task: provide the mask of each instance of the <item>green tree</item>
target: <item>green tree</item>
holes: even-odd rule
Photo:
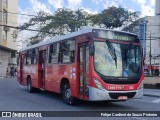
[[[76,10],[78,11],[73,11],[69,9],[64,9],[60,8],[59,10],[58,8],[54,15],[51,15],[41,11],[35,17],[31,18],[29,22],[28,23],[24,23],[21,27],[20,25],[21,30],[20,31],[24,30],[28,28],[33,28],[37,30],[38,32],[36,35],[30,38],[31,44],[34,44],[38,42],[39,40],[39,42],[44,39],[44,38],[49,36],[50,37],[61,35],[63,35],[67,33],[76,31],[80,28],[84,26],[87,26],[87,18],[89,14],[83,10],[81,9]],[[39,27],[34,27],[37,26]]]
[[[24,23],[21,27],[20,25],[21,30],[19,31],[22,31],[28,28],[33,28],[37,30],[38,32],[36,35],[30,38],[31,44],[35,44],[47,37],[53,37],[55,36],[67,34],[67,33],[76,31],[81,28],[85,26],[96,26],[108,28],[112,29],[115,28],[122,27],[122,25],[127,23],[127,22],[131,23],[137,19],[139,17],[138,16],[137,12],[130,12],[127,10],[123,8],[119,7],[108,7],[110,8],[104,10],[97,14],[93,15],[86,12],[82,9],[79,9],[75,11],[73,11],[69,9],[63,8],[57,9],[53,15],[45,13],[46,12],[40,11],[35,17],[31,18],[29,22],[28,23]]]
[[[91,16],[91,18],[93,25],[98,25],[98,26],[111,29],[121,27],[125,24],[127,23],[131,23],[135,21],[137,18],[138,20],[139,15],[138,12],[131,12],[123,8],[119,7],[118,8],[113,6],[114,7],[110,7],[107,9],[103,9],[105,10],[101,11],[101,13]]]

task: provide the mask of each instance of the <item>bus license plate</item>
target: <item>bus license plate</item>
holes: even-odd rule
[[[118,99],[121,100],[125,100],[129,98],[126,96],[119,96]]]

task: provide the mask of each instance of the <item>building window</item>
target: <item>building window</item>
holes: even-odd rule
[[[5,10],[3,10],[3,23],[6,24],[7,24],[7,11]]]

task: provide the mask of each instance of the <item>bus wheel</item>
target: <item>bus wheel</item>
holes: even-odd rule
[[[31,80],[32,79],[28,78],[28,84],[27,82],[28,86],[27,85],[28,89],[29,94],[30,93],[34,92],[34,89],[31,84]]]
[[[69,84],[68,83],[64,85],[63,90],[63,100],[67,103],[65,104],[72,105],[75,103],[75,98],[71,96],[71,90]]]

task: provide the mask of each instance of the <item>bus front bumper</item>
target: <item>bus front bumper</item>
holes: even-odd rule
[[[141,98],[143,95],[143,88],[139,90],[129,91],[115,91],[101,90],[93,87],[89,87],[89,101],[103,101],[107,100],[105,101],[110,100],[125,100],[123,99],[119,99],[119,97],[122,97],[127,96],[127,99],[134,98]]]

